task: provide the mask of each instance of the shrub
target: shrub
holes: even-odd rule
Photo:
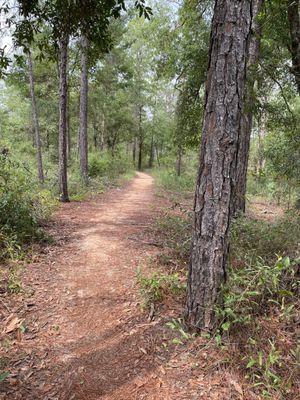
[[[10,255],[19,250],[21,246],[34,240],[42,239],[43,235],[40,225],[49,215],[50,209],[53,204],[50,194],[46,190],[40,191],[33,181],[30,172],[24,169],[22,165],[11,159],[7,156],[1,154],[0,159],[0,248],[0,258],[5,258]]]
[[[266,265],[258,260],[255,264],[251,264],[241,268],[235,268],[230,270],[227,284],[223,287],[223,304],[221,308],[217,308],[217,312],[221,320],[224,321],[223,328],[227,330],[237,324],[248,324],[252,322],[254,316],[268,313],[270,306],[277,304],[280,308],[283,303],[286,305],[296,296],[299,283],[296,278],[297,261],[291,262],[287,256],[286,258],[279,258],[274,265]]]
[[[252,219],[247,216],[241,216],[235,220],[231,228],[231,260],[255,262],[259,258],[265,262],[275,262],[277,255],[284,256],[288,255],[296,257],[295,250],[299,244],[300,230],[300,214],[296,212],[292,214],[288,213],[280,219],[274,222],[270,222]]]
[[[223,288],[223,305],[216,308],[220,323],[215,335],[216,343],[224,345],[224,336],[227,336],[228,344],[234,343],[235,349],[239,348],[240,354],[236,354],[233,361],[243,365],[247,373],[246,377],[251,381],[264,398],[292,398],[295,387],[295,381],[297,374],[297,367],[296,326],[294,322],[298,318],[299,302],[298,296],[299,290],[299,260],[291,261],[288,257],[280,258],[273,265],[267,265],[258,261],[243,267],[230,269],[227,282]],[[291,397],[286,397],[289,393]]]
[[[111,154],[104,152],[102,153],[94,153],[90,154],[89,159],[89,174],[91,178],[108,176],[106,177],[116,177],[127,172],[127,171],[132,170],[132,165],[130,160],[122,153],[117,153],[113,158]]]
[[[157,169],[153,172],[156,178],[159,186],[161,186],[167,190],[176,192],[185,195],[185,194],[190,195],[195,189],[195,172],[188,171],[179,176],[176,175],[174,168],[172,169]]]
[[[177,295],[184,293],[186,286],[184,282],[181,279],[178,273],[170,274],[162,274],[155,271],[151,276],[147,277],[142,274],[141,271],[138,271],[137,276],[137,281],[141,289],[141,293],[144,300],[144,306],[148,307],[152,303],[156,303],[162,301],[168,294],[172,294]]]

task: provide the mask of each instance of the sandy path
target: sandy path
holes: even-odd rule
[[[64,378],[56,377],[61,388],[59,399],[110,399],[133,398],[132,380],[138,378],[144,368],[139,366],[141,353],[137,343],[142,341],[142,328],[130,323],[132,310],[136,314],[137,302],[135,286],[136,278],[136,270],[141,260],[147,257],[149,249],[137,248],[137,242],[129,240],[149,222],[153,200],[153,179],[148,175],[139,172],[137,176],[125,190],[114,190],[103,202],[87,203],[77,209],[74,217],[74,209],[69,216],[67,211],[62,218],[74,218],[77,225],[74,234],[76,238],[75,242],[71,242],[67,254],[73,254],[61,271],[60,281],[65,294],[62,305],[65,312],[58,316],[57,324],[60,328],[60,334],[54,344],[54,351],[57,355],[56,363],[60,365],[59,372]],[[129,397],[128,389],[131,393]]]

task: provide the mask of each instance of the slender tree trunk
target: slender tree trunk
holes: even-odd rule
[[[142,159],[143,145],[143,141],[141,137],[139,140],[139,145],[138,162],[138,170],[141,171],[142,169]]]
[[[182,163],[182,148],[180,144],[178,147],[176,163],[176,172],[177,176],[180,176],[181,175]]]
[[[237,161],[236,188],[234,199],[234,207],[233,214],[237,215],[245,212],[246,204],[246,194],[247,178],[249,155],[250,142],[253,122],[253,103],[255,102],[254,91],[255,80],[256,78],[257,64],[259,59],[262,28],[257,18],[258,15],[262,8],[264,0],[252,0],[252,33],[249,46],[248,55],[247,68],[249,71],[245,99],[240,128],[241,129],[240,138],[238,145]]]
[[[93,141],[94,149],[97,150],[98,148],[98,133],[97,124],[94,120],[93,122]]]
[[[28,56],[29,77],[30,85],[30,91],[32,106],[32,114],[34,127],[35,139],[36,154],[38,171],[38,178],[40,183],[42,184],[44,183],[44,179],[43,166],[42,157],[41,140],[39,122],[36,102],[35,93],[35,86],[33,68],[31,51],[29,49]]]
[[[139,146],[138,163],[138,170],[141,171],[142,169],[142,159],[143,145],[143,141],[142,124],[142,106],[139,106],[139,142]]]
[[[64,34],[59,41],[59,179],[60,201],[65,202],[69,201],[68,191],[67,172],[67,95],[68,91],[67,82],[67,74],[68,52],[68,44],[69,40],[68,35]]]
[[[292,58],[292,72],[295,78],[298,93],[300,96],[300,13],[299,15],[300,7],[300,0],[287,0],[288,12],[288,17],[290,33],[291,44],[289,48]]]
[[[80,166],[80,170],[83,181],[87,184],[88,182],[88,144],[87,129],[88,107],[88,74],[87,59],[88,41],[86,37],[82,35],[81,40],[81,79],[80,102],[80,120],[79,143],[79,150]]]
[[[264,139],[266,135],[266,124],[265,117],[264,114],[260,120],[260,125],[258,129],[258,174],[260,175],[262,172],[264,168],[265,163],[264,152]]]
[[[160,160],[158,148],[157,143],[155,146],[156,157],[158,166],[160,167],[161,163],[160,165]]]
[[[136,153],[137,141],[135,136],[134,138],[132,150],[132,156],[134,167],[136,164]]]
[[[104,141],[105,135],[105,119],[104,115],[103,115],[101,131],[100,132],[100,151],[102,152],[104,150],[105,144],[105,139]]]
[[[71,158],[71,135],[70,118],[70,94],[68,90],[67,97],[67,157],[69,161]]]
[[[232,215],[233,198],[237,164],[237,152],[240,132],[241,114],[244,99],[247,57],[247,51],[249,44],[251,24],[251,3],[247,0],[216,0],[212,25],[209,65],[206,87],[204,121],[203,127],[199,173],[197,181],[194,208],[194,224],[188,281],[186,322],[191,329],[213,329],[216,321],[215,306],[220,300],[220,288],[225,279],[229,244],[228,234]]]
[[[152,134],[151,139],[150,152],[149,156],[149,160],[148,167],[151,168],[153,167],[154,155],[154,138]]]

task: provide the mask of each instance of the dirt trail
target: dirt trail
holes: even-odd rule
[[[68,388],[64,387],[65,395],[80,399],[95,398],[115,398],[113,393],[121,386],[134,377],[134,367],[136,347],[134,332],[127,332],[126,321],[132,310],[131,305],[137,306],[134,290],[136,270],[141,258],[146,257],[145,248],[138,251],[130,239],[149,219],[153,197],[152,177],[140,172],[132,183],[124,190],[114,191],[104,203],[86,204],[84,208],[79,208],[75,219],[78,226],[74,234],[78,236],[75,243],[71,243],[72,256],[67,262],[61,273],[60,279],[67,294],[66,313],[60,316],[61,333],[57,342],[59,357],[58,361],[66,364],[67,375],[64,384],[68,383]],[[116,398],[122,398],[118,394]],[[65,218],[69,217],[67,212]]]
[[[143,173],[138,173],[136,178],[123,190],[114,190],[105,198],[103,203],[98,201],[85,203],[76,210],[66,205],[61,217],[65,219],[72,218],[76,225],[72,240],[59,261],[64,263],[60,271],[60,287],[65,293],[60,306],[60,311],[56,323],[59,327],[59,334],[53,344],[52,350],[57,356],[55,363],[59,366],[56,384],[60,386],[59,399],[125,399],[134,398],[134,391],[138,386],[133,384],[149,366],[142,363],[146,344],[143,335],[143,323],[139,324],[139,304],[134,287],[136,280],[136,270],[140,262],[150,254],[150,248],[144,247],[136,240],[132,240],[150,221],[154,198],[152,177]],[[70,254],[70,258],[63,260],[64,256]]]

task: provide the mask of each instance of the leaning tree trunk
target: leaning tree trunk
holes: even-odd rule
[[[249,46],[247,63],[248,75],[245,100],[242,114],[240,138],[238,145],[237,162],[237,169],[234,202],[234,207],[233,214],[237,215],[245,212],[246,204],[246,190],[250,143],[253,121],[253,103],[255,102],[254,89],[253,91],[256,78],[257,69],[257,65],[259,58],[262,27],[257,18],[262,8],[264,0],[252,0],[252,33]]]
[[[67,95],[68,91],[67,84],[67,73],[68,51],[68,42],[69,40],[68,35],[64,34],[59,41],[59,179],[60,201],[65,202],[69,202],[67,179]]]
[[[186,322],[191,329],[212,329],[216,323],[215,306],[220,300],[220,288],[225,279],[229,242],[228,235],[232,214],[234,187],[236,176],[238,146],[245,88],[247,56],[247,51],[249,44],[251,24],[251,5],[249,0],[216,0],[212,25],[209,66],[206,87],[204,120],[199,171],[196,188],[194,208],[194,224],[188,280]]]
[[[290,35],[291,43],[289,47],[290,52],[292,57],[292,72],[295,78],[298,93],[300,96],[300,17],[299,13],[300,9],[300,0],[287,0],[288,10],[288,16]]]
[[[87,59],[88,41],[84,34],[81,38],[81,79],[80,102],[80,120],[79,143],[79,148],[80,168],[81,176],[85,184],[89,183],[88,182],[88,144],[87,129],[88,107],[88,76]]]
[[[32,106],[32,112],[34,128],[35,136],[36,156],[37,160],[38,174],[39,183],[43,184],[44,182],[43,164],[42,159],[41,140],[39,122],[36,102],[35,93],[35,86],[33,68],[31,52],[29,49],[28,56],[29,77],[30,85],[30,91]]]

